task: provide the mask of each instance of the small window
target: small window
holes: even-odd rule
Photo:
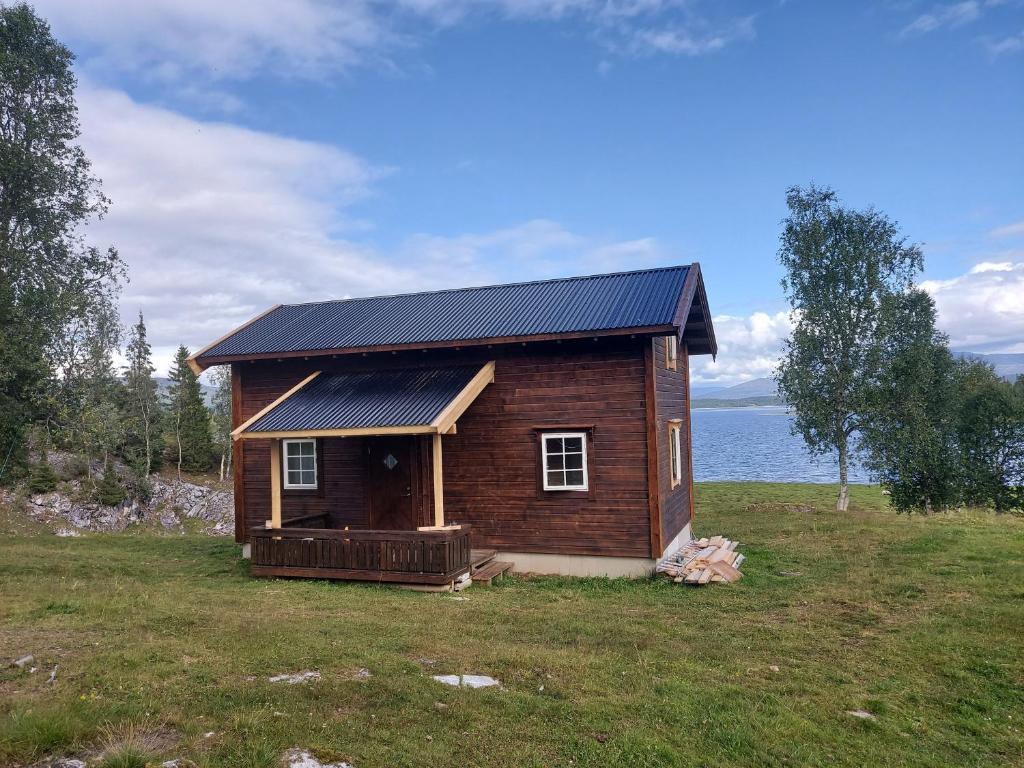
[[[678,423],[669,423],[669,430],[670,471],[671,483],[671,488],[674,488],[680,484],[682,480],[681,447],[681,425]]]
[[[543,490],[565,490],[584,491],[588,490],[586,444],[586,432],[566,432],[562,433],[542,433]]]
[[[668,369],[676,370],[677,366],[677,339],[675,335],[666,337],[666,365]]]
[[[316,441],[312,439],[283,440],[284,482],[284,489],[314,489],[318,488],[317,475]]]

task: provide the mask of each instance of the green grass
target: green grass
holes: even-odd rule
[[[887,510],[877,488],[856,487],[849,514],[830,512],[835,488],[768,484],[699,485],[696,531],[738,538],[747,557],[739,584],[689,588],[662,581],[510,579],[491,589],[472,587],[462,600],[383,587],[249,578],[232,542],[194,536],[22,536],[0,542],[0,648],[6,657],[34,653],[39,671],[0,669],[0,765],[27,764],[51,754],[84,754],[111,765],[142,765],[147,760],[187,757],[202,766],[275,766],[284,749],[304,746],[324,759],[349,759],[358,768],[377,766],[851,766],[1024,765],[1024,520],[978,512],[907,518]],[[505,690],[454,690],[433,682],[431,673],[487,673],[502,680]],[[321,682],[292,686],[266,682],[269,674],[319,669]],[[863,722],[845,712],[866,709],[878,718]],[[46,684],[52,665],[59,664],[56,683]]]

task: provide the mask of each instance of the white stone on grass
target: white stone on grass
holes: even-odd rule
[[[295,748],[285,753],[283,758],[287,768],[354,768],[349,762],[323,763],[314,756],[307,750]]]
[[[877,719],[875,715],[869,712],[862,710],[847,710],[847,714],[860,719],[868,720],[872,720],[872,721]]]
[[[321,672],[308,670],[296,673],[285,673],[268,678],[269,682],[285,682],[289,684],[298,684],[321,679]]]
[[[485,687],[500,686],[500,682],[492,677],[481,675],[465,674],[463,675],[435,675],[431,677],[436,681],[454,687],[484,688]]]

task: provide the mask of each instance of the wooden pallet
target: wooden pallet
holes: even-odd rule
[[[490,585],[494,580],[499,579],[509,570],[513,567],[513,562],[492,560],[485,565],[475,570],[472,574],[472,580],[474,584]]]

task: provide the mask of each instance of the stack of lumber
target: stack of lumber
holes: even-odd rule
[[[738,542],[729,540],[722,536],[713,536],[690,541],[678,551],[662,559],[658,564],[656,570],[678,583],[701,585],[719,582],[734,582],[742,577],[739,567],[744,560],[744,556],[735,552]]]

